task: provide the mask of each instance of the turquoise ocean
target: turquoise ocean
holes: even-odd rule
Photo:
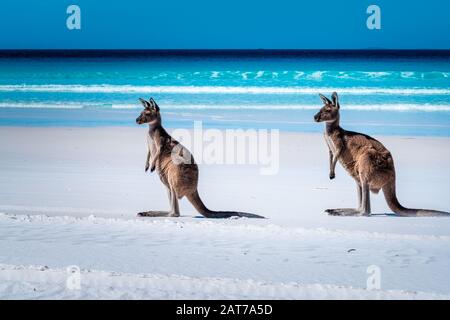
[[[313,123],[313,116],[322,105],[317,93],[329,95],[335,90],[340,95],[342,127],[379,135],[450,136],[450,52],[313,52],[140,52],[126,51],[104,52],[4,52],[0,53],[0,126],[79,127],[108,126],[136,126],[135,119],[142,108],[137,98],[154,98],[161,107],[164,125],[169,128],[193,128],[193,121],[201,120],[205,128],[276,128],[284,131],[321,132],[324,125]]]

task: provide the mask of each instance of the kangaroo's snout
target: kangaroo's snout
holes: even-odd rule
[[[320,122],[320,113],[321,112],[317,113],[314,117],[315,122]]]
[[[136,122],[137,124],[141,124],[141,118],[140,115],[137,119],[136,117]]]

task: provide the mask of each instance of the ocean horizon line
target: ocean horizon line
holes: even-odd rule
[[[0,50],[0,58],[15,57],[78,57],[82,56],[87,57],[96,57],[137,56],[191,56],[234,56],[243,57],[247,56],[298,57],[316,57],[337,56],[341,58],[350,57],[350,58],[363,57],[367,57],[368,54],[383,57],[450,57],[450,49],[403,49],[381,48],[341,49],[94,49],[90,48],[80,49],[64,49],[60,48],[44,49],[24,49],[4,48]]]

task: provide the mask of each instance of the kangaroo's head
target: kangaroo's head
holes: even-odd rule
[[[339,110],[340,106],[339,105],[338,96],[336,92],[333,92],[332,96],[332,100],[330,100],[326,97],[324,95],[320,94],[319,95],[324,104],[324,105],[320,110],[314,117],[315,122],[333,122],[339,118]]]
[[[155,123],[160,121],[160,116],[159,107],[156,103],[152,97],[149,101],[147,101],[141,98],[139,98],[140,102],[144,105],[144,109],[136,120],[136,123],[139,124],[149,123],[150,124]]]

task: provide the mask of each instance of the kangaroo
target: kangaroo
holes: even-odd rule
[[[377,140],[367,135],[359,133],[344,130],[339,124],[340,118],[339,110],[340,108],[337,92],[333,92],[332,97],[332,101],[323,95],[319,93],[324,105],[314,117],[315,122],[326,122],[326,126],[324,136],[329,149],[329,163],[330,167],[329,178],[334,180],[335,176],[335,167],[338,160],[341,164],[356,182],[359,207],[357,209],[347,208],[326,210],[330,215],[345,216],[367,216],[371,214],[370,199],[370,191],[377,194],[382,189],[389,208],[395,213],[400,216],[448,216],[450,213],[441,211],[422,209],[411,209],[403,207],[399,202],[396,195],[396,183],[394,163],[391,153]]]
[[[197,211],[204,216],[208,218],[227,218],[232,217],[265,218],[258,215],[248,213],[231,211],[214,211],[210,210],[205,206],[200,197],[197,189],[199,172],[198,167],[189,151],[177,141],[170,136],[162,126],[160,111],[159,107],[153,98],[148,101],[140,98],[139,100],[143,104],[144,109],[136,120],[139,125],[149,123],[149,130],[147,138],[148,144],[148,151],[145,166],[145,173],[150,168],[151,173],[156,170],[163,184],[166,186],[171,206],[171,211],[150,211],[137,213],[139,217],[179,217],[180,215],[178,200],[186,196]]]

